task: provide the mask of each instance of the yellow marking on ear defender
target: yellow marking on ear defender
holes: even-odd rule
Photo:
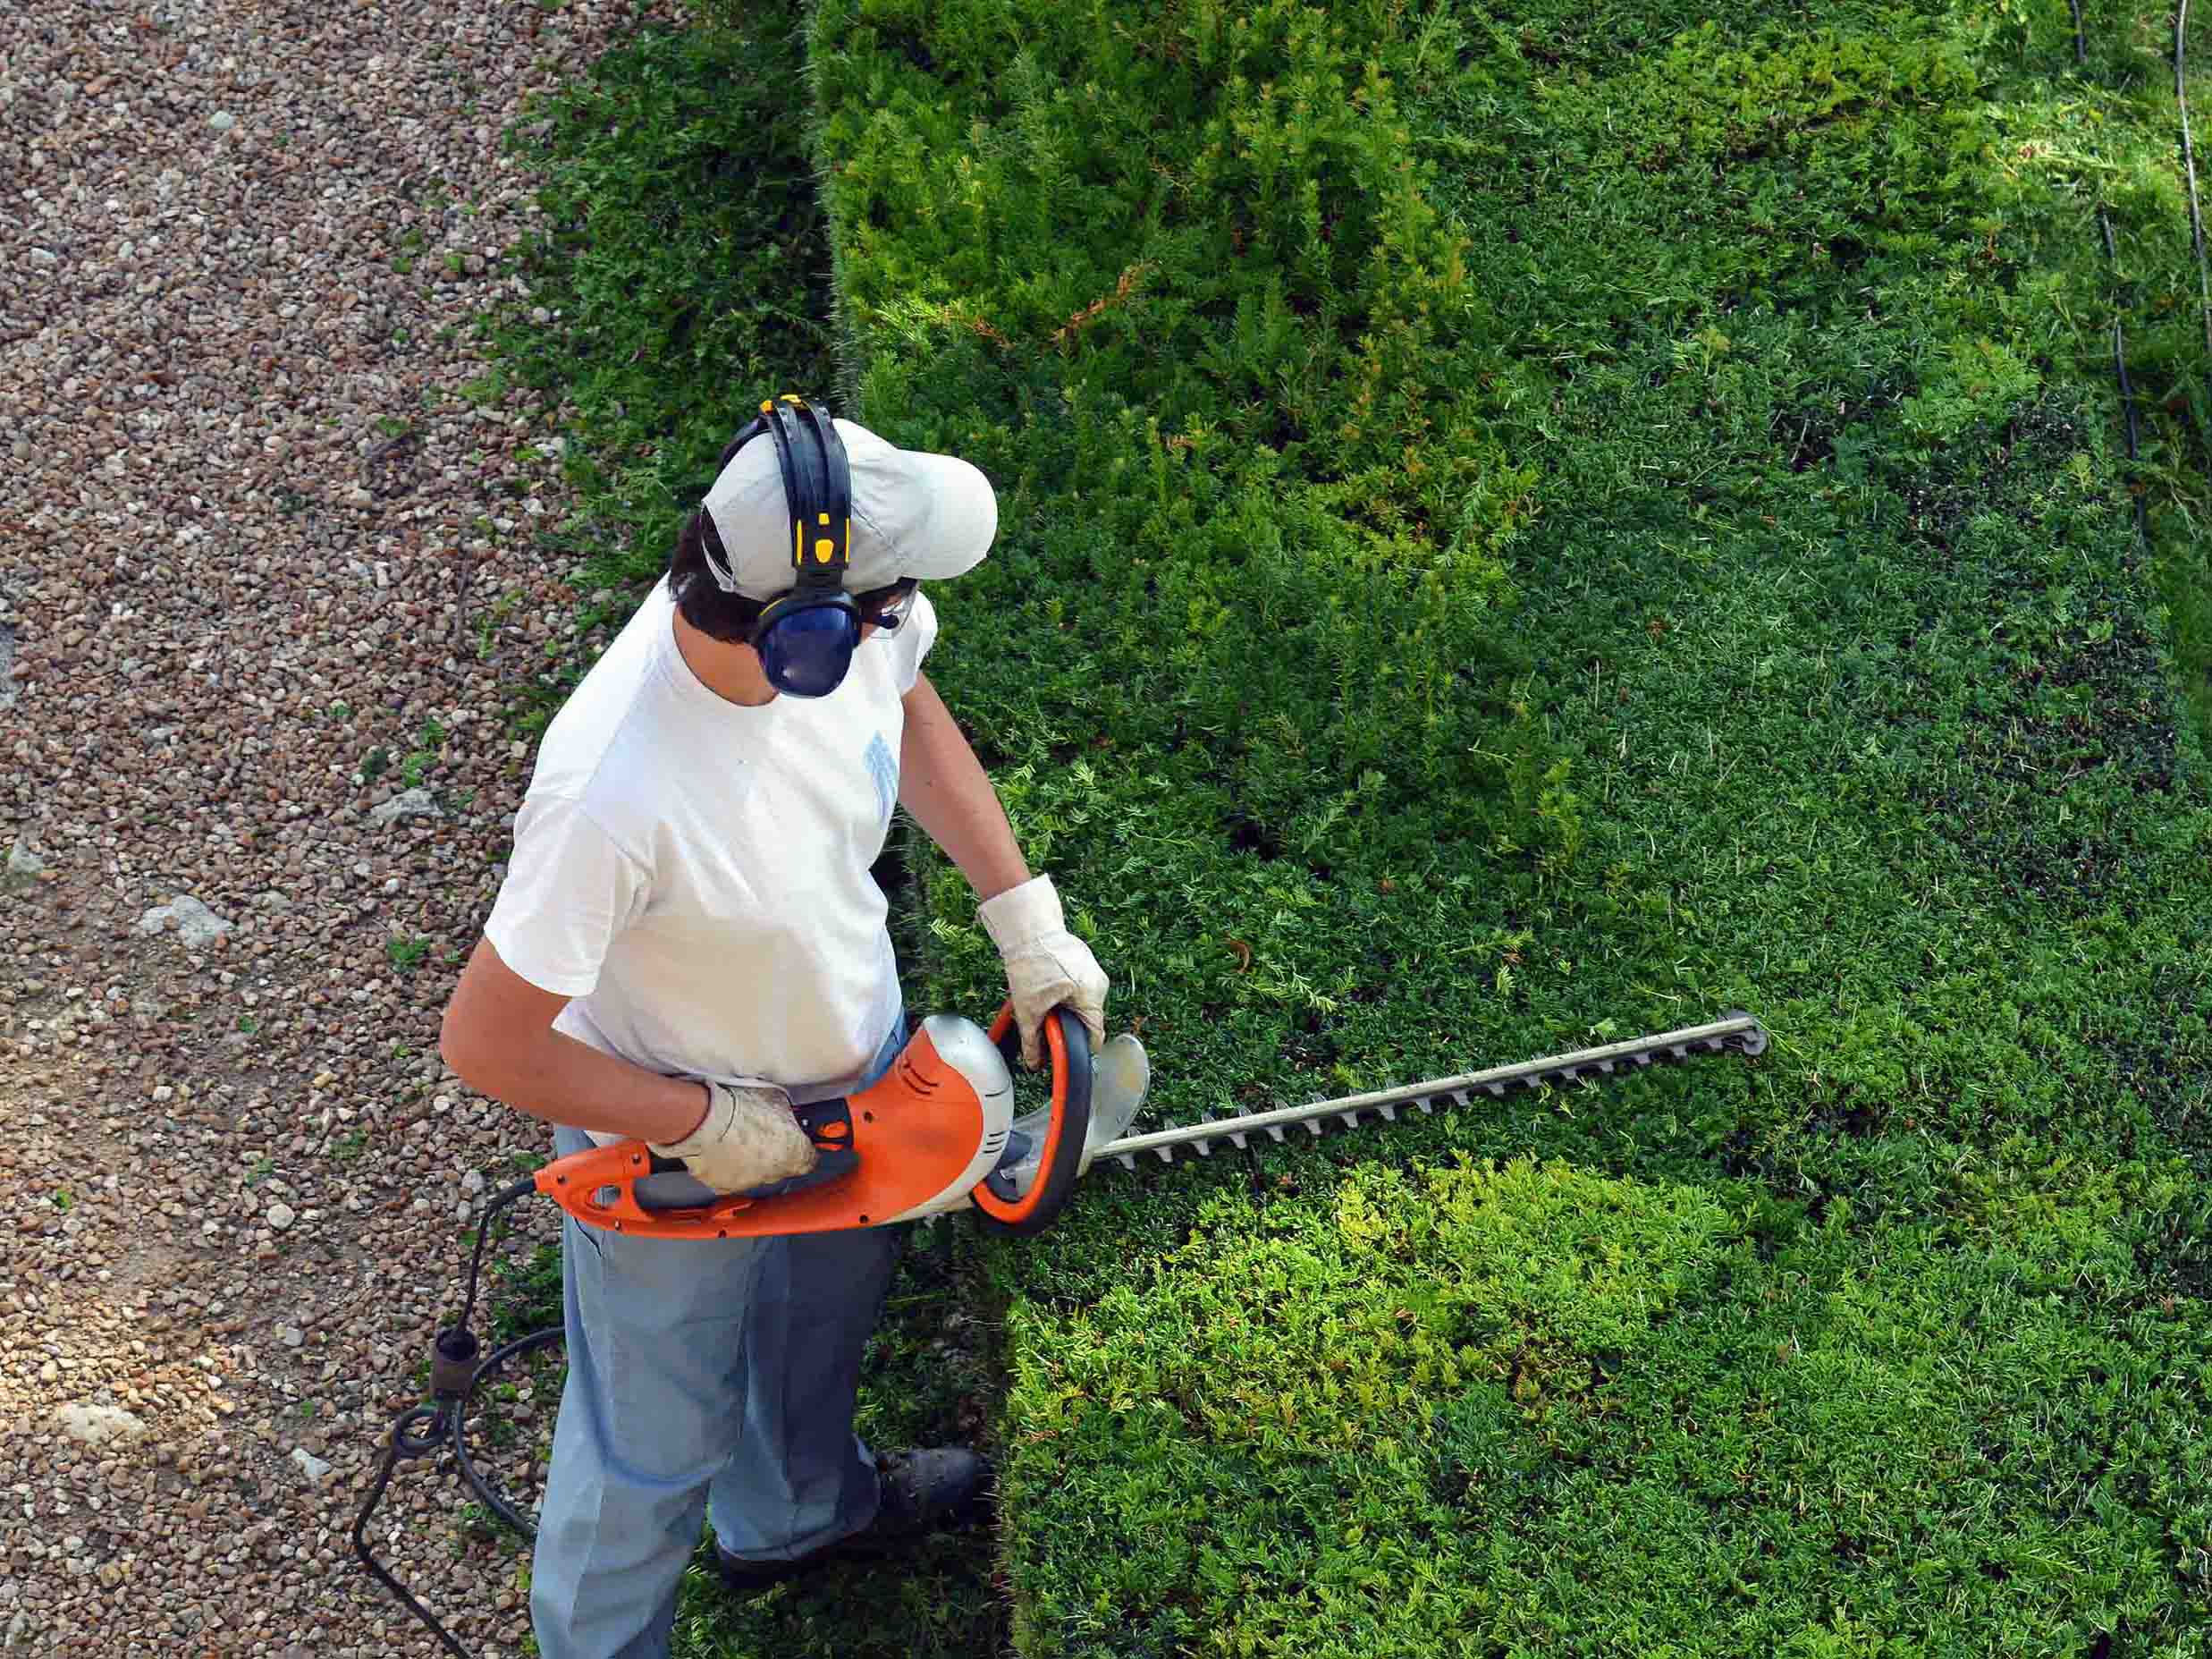
[[[819,538],[815,544],[816,558],[819,563],[826,563],[832,562],[834,552],[834,542],[828,538]]]
[[[830,524],[830,517],[826,511],[818,512],[818,523],[825,525]]]
[[[793,561],[794,568],[799,568],[804,563],[804,551],[803,525],[794,521],[794,551]]]
[[[773,413],[773,400],[764,400],[760,406],[761,414],[767,415]]]

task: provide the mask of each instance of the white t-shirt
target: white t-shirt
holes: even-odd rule
[[[553,1028],[658,1073],[777,1083],[800,1102],[848,1090],[889,1034],[901,1003],[884,896],[870,874],[885,842],[898,795],[904,706],[937,632],[933,608],[920,596],[903,627],[864,640],[841,686],[825,698],[778,698],[760,707],[730,704],[703,685],[684,660],[673,637],[674,598],[663,580],[588,673],[548,727],[514,828],[515,850],[485,932],[508,968],[539,988],[571,998]]]

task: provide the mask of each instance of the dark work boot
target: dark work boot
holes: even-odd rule
[[[951,1447],[881,1454],[877,1462],[881,1494],[878,1513],[869,1527],[793,1561],[746,1561],[716,1545],[721,1575],[731,1589],[747,1593],[796,1578],[832,1561],[877,1558],[929,1533],[959,1528],[983,1518],[990,1508],[989,1466],[971,1450]]]
[[[881,1501],[878,1515],[869,1527],[845,1542],[859,1553],[892,1545],[933,1531],[958,1529],[979,1519],[989,1509],[989,1468],[983,1459],[967,1448],[949,1447],[888,1453],[878,1460]]]

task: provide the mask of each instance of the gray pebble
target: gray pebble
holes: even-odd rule
[[[165,904],[146,910],[137,923],[139,933],[150,935],[158,935],[173,927],[187,949],[201,949],[230,931],[232,923],[210,911],[205,904],[190,895],[179,895]]]
[[[113,1441],[127,1443],[144,1434],[146,1426],[131,1412],[121,1408],[92,1403],[73,1403],[61,1407],[53,1418],[57,1428],[70,1439],[96,1449]]]
[[[367,815],[371,824],[382,827],[404,819],[417,817],[437,817],[442,816],[430,791],[426,787],[417,786],[407,790],[372,808]]]

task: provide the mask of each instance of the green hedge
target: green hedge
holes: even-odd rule
[[[539,537],[540,552],[574,566],[573,584],[583,596],[582,625],[619,624],[663,571],[681,522],[711,485],[720,452],[764,391],[817,385],[831,372],[835,349],[830,261],[804,114],[793,102],[804,87],[803,18],[796,0],[772,0],[709,24],[647,24],[603,55],[587,80],[535,97],[503,139],[507,153],[541,174],[539,231],[509,252],[504,267],[528,283],[527,299],[497,306],[479,319],[494,362],[470,394],[485,403],[517,395],[536,402],[560,441],[544,449],[578,504],[563,522]],[[548,647],[545,714],[588,664],[561,643]]]
[[[1050,1316],[1022,1307],[1013,1333],[1026,1361],[1010,1408],[1031,1466],[1055,1461],[1084,1477],[1026,1484],[1015,1526],[1018,1646],[1026,1655],[1656,1654],[2080,1654],[2098,1629],[2146,1638],[2116,1651],[2189,1653],[2175,1601],[2207,1583],[2201,1551],[2212,1533],[2212,1455],[2174,1427],[2203,1411],[2202,1323],[2142,1304],[2104,1324],[2081,1317],[2074,1286],[2032,1236],[1959,1249],[1906,1228],[1861,1233],[1840,1205],[1816,1228],[1759,1195],[1600,1176],[1552,1164],[1460,1164],[1407,1174],[1377,1165],[1347,1172],[1328,1206],[1210,1201],[1187,1241],[1088,1310]],[[2092,1234],[2098,1222],[2062,1207],[2050,1219]]]
[[[2140,307],[2139,376],[2172,389],[2204,367],[2185,343],[2186,229],[2139,35],[2092,5],[2084,69],[2063,19],[2003,7],[1410,7],[919,5],[838,0],[818,11],[812,48],[851,386],[886,430],[979,459],[1007,503],[999,552],[947,593],[937,678],[994,765],[1018,828],[1116,976],[1116,1020],[1142,1020],[1163,1115],[1215,1114],[1506,1060],[1750,1006],[1773,1028],[1773,1053],[1136,1177],[1098,1171],[1051,1241],[976,1258],[1008,1305],[1003,1544],[1025,1655],[2180,1653],[2208,1641],[2208,1355],[2205,869],[2212,804],[2176,678],[2192,636],[2135,545],[2130,484],[2151,488],[2169,591],[2185,592],[2195,427],[2179,388],[2140,470],[2124,465],[2106,351],[2113,305]],[[994,1002],[997,968],[955,874],[929,866],[916,994],[948,1008]],[[2096,236],[2101,203],[2126,249],[2115,272]]]
[[[1362,67],[1388,26],[1389,7],[1195,6],[1160,20],[1102,6],[1025,7],[997,1],[953,6],[826,5],[815,13],[813,54],[838,275],[862,411],[896,438],[973,457],[1000,489],[1002,534],[992,559],[939,597],[949,631],[935,675],[1001,781],[1034,862],[1071,873],[1068,896],[1141,1007],[1212,1037],[1189,1061],[1223,1088],[1274,1071],[1282,1022],[1380,1001],[1427,870],[1464,846],[1512,847],[1504,877],[1529,890],[1575,847],[1571,805],[1548,746],[1512,700],[1514,593],[1500,561],[1538,510],[1531,465],[1495,436],[1515,376],[1482,357],[1487,299],[1468,282],[1465,241],[1428,203],[1389,80]],[[938,869],[911,957],[945,1006],[982,1006],[993,997],[991,960],[951,872]]]

